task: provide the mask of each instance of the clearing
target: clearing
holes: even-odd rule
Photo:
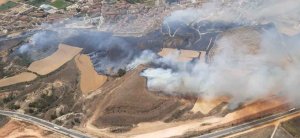
[[[72,59],[78,54],[81,52],[82,48],[75,47],[63,44],[60,44],[58,50],[50,56],[40,60],[33,62],[27,69],[31,71],[37,73],[41,75],[46,75],[58,69],[66,63]]]

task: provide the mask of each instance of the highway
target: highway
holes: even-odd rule
[[[257,119],[253,121],[234,126],[215,131],[210,133],[204,134],[200,136],[194,137],[197,138],[218,138],[230,135],[239,132],[244,131],[251,128],[256,127],[260,125],[275,121],[293,114],[300,113],[300,109],[291,109],[291,110],[284,112],[264,117],[264,118]],[[0,110],[0,114],[3,115],[10,117],[15,118],[37,125],[42,126],[56,132],[75,138],[90,138],[91,136],[82,133],[77,131],[60,126],[45,120],[35,117],[21,113],[17,112]]]
[[[55,132],[56,132],[75,138],[89,138],[92,136],[89,136],[80,132],[70,129],[60,126],[45,120],[39,118],[24,114],[16,112],[10,111],[8,111],[0,110],[0,114],[3,115],[10,117],[19,119],[23,121],[24,121],[37,125],[42,126],[51,130]]]
[[[300,110],[298,109],[291,109],[291,110],[284,112],[268,116],[267,116],[263,118],[257,119],[253,121],[245,123],[231,127],[226,128],[209,133],[205,134],[204,134],[200,136],[194,137],[197,138],[218,138],[226,136],[237,133],[237,132],[241,132],[261,125],[264,124],[275,121],[293,114],[300,113]]]

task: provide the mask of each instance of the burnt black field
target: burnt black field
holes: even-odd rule
[[[47,57],[57,50],[59,43],[63,43],[74,46],[83,48],[83,53],[89,55],[97,72],[108,75],[114,75],[120,69],[124,69],[134,58],[139,56],[143,50],[150,50],[156,53],[160,51],[163,48],[171,48],[203,51],[207,51],[213,46],[218,34],[226,30],[242,26],[238,24],[232,23],[219,22],[201,21],[201,22],[190,25],[185,24],[181,22],[175,22],[169,23],[169,27],[163,24],[161,29],[150,32],[140,37],[127,37],[115,36],[109,32],[101,32],[93,30],[79,29],[69,29],[63,28],[57,29],[50,29],[37,32],[28,38],[26,42],[21,45],[14,53],[17,54],[25,54],[30,56],[33,61]]]

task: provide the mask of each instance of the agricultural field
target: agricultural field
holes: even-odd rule
[[[38,7],[39,6],[43,4],[48,4],[53,6],[59,9],[63,9],[72,4],[71,3],[71,2],[64,0],[29,0],[25,2],[29,3],[27,4],[33,5]]]
[[[0,5],[1,5],[7,2],[7,0],[0,0]]]
[[[80,72],[80,86],[81,90],[84,94],[88,94],[93,91],[100,87],[106,82],[107,78],[105,75],[99,75],[95,70],[89,56],[85,55],[77,55],[75,59],[77,67],[79,68]]]
[[[12,1],[0,0],[0,11],[2,11],[7,10],[16,6],[17,6],[17,3],[16,3]]]
[[[171,48],[164,48],[157,54],[163,57],[170,56],[170,54],[174,54],[174,53],[178,52],[178,55],[177,60],[180,61],[185,62],[190,61],[194,58],[200,57],[199,56],[200,51],[199,53],[199,51],[189,50],[179,50]]]
[[[28,70],[39,74],[40,75],[46,75],[58,69],[66,63],[72,59],[78,54],[80,53],[82,49],[81,48],[73,47],[68,45],[62,44],[60,44],[58,50],[54,53],[48,57],[45,58],[34,62],[28,67]]]
[[[37,78],[37,75],[36,75],[32,73],[26,72],[22,72],[24,73],[21,73],[17,75],[10,77],[1,79],[0,82],[0,87],[8,86],[20,83],[32,81]]]
[[[59,9],[63,9],[70,5],[70,3],[64,0],[55,0],[55,1],[51,3],[51,5]]]

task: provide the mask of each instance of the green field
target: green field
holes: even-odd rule
[[[63,9],[70,5],[69,3],[64,0],[57,0],[51,4],[53,6],[59,9]]]
[[[55,1],[51,3],[50,0],[29,0],[29,2],[28,0],[29,4],[36,6],[39,6],[43,4],[48,4],[53,6],[59,9],[63,9],[70,5],[70,3],[65,0],[55,0]]]
[[[35,6],[39,6],[43,4],[47,4],[50,3],[46,0],[29,0],[28,3]]]
[[[17,3],[10,1],[9,1],[4,4],[0,5],[0,11],[7,10],[13,7],[17,6]]]

